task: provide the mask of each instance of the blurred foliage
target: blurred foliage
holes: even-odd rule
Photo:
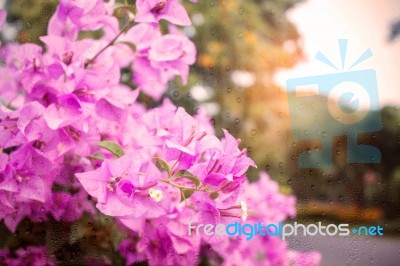
[[[14,234],[7,230],[4,224],[0,223],[0,249],[7,247],[13,252],[18,249],[32,245],[46,245],[49,251],[55,258],[58,265],[124,265],[124,260],[117,251],[119,241],[125,236],[115,223],[115,219],[102,215],[99,212],[96,219],[87,214],[78,221],[73,223],[63,222],[57,222],[51,216],[47,222],[34,223],[25,218],[18,226]]]
[[[380,149],[382,156],[381,164],[347,164],[347,155],[346,138],[343,129],[335,127],[331,129],[338,137],[333,138],[333,149],[334,167],[329,169],[301,169],[297,167],[297,159],[300,152],[308,149],[319,148],[321,144],[319,140],[303,142],[292,142],[295,144],[289,152],[287,162],[294,158],[294,163],[290,165],[291,177],[288,181],[300,202],[314,202],[323,201],[332,204],[347,205],[355,204],[360,207],[376,207],[383,210],[386,218],[394,218],[399,217],[400,213],[400,118],[400,107],[385,107],[381,110],[374,111],[382,113],[383,129],[379,132],[359,134],[359,143],[372,145]],[[320,101],[315,102],[303,111],[304,125],[303,131],[307,129],[307,121],[312,119],[316,114],[325,113],[327,99],[322,97]],[[319,117],[321,121],[328,124],[331,119]]]
[[[399,20],[395,22],[391,25],[391,27],[389,37],[389,41],[394,41],[399,35],[400,37],[400,20]]]
[[[6,0],[6,8],[8,12],[8,16],[7,19],[9,23],[16,25],[19,29],[17,37],[18,41],[22,43],[28,42],[32,42],[39,43],[39,37],[45,35],[47,30],[47,25],[50,18],[55,11],[58,1],[56,0]]]

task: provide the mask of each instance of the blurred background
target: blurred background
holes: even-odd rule
[[[219,136],[223,134],[221,128],[225,128],[242,141],[242,147],[246,147],[259,168],[249,171],[249,179],[256,180],[259,171],[267,171],[271,177],[280,183],[282,192],[296,195],[298,215],[295,221],[333,223],[349,223],[353,225],[380,225],[384,228],[385,240],[377,239],[362,243],[354,240],[312,238],[304,240],[289,240],[289,244],[299,249],[309,250],[314,249],[323,252],[323,264],[335,265],[335,248],[360,246],[345,259],[348,264],[390,264],[400,258],[400,79],[398,63],[400,59],[400,2],[396,0],[375,1],[371,0],[306,0],[302,1],[286,0],[201,0],[196,4],[184,1],[194,25],[182,29],[194,41],[198,51],[197,64],[192,68],[188,84],[184,86],[177,80],[171,84],[167,94],[177,105],[185,107],[190,113],[194,113],[202,106],[211,117]],[[373,56],[359,65],[358,69],[374,69],[376,73],[380,108],[372,110],[382,118],[383,128],[379,131],[359,134],[359,142],[375,146],[381,151],[382,161],[376,164],[348,164],[347,159],[346,130],[331,123],[331,117],[324,117],[328,102],[332,100],[321,94],[317,101],[310,101],[299,112],[296,130],[307,131],[312,123],[318,123],[323,128],[328,128],[332,139],[333,167],[317,169],[303,168],[298,167],[299,154],[303,151],[321,148],[321,139],[299,140],[294,139],[286,83],[287,79],[339,72],[313,59],[319,50],[336,65],[341,65],[337,39],[348,39],[348,59],[353,61],[366,50],[370,48]],[[1,34],[2,41],[16,38],[19,42],[39,42],[38,37],[46,33],[46,25],[57,4],[55,0],[12,0],[3,2],[9,13],[8,22]],[[141,100],[152,106],[158,104],[141,95]],[[365,100],[360,96],[360,109]],[[351,254],[356,254],[357,259],[351,258]]]

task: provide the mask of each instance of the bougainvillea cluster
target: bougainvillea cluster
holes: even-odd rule
[[[195,265],[205,255],[211,264],[238,265],[309,265],[318,263],[319,255],[314,253],[304,254],[289,250],[285,242],[275,237],[264,237],[246,241],[240,237],[211,237],[188,235],[187,225],[190,220],[213,224],[246,220],[278,222],[295,215],[294,198],[280,193],[276,183],[263,173],[257,183],[247,182],[246,171],[255,164],[239,146],[240,142],[226,130],[221,140],[217,138],[207,116],[201,110],[193,117],[182,108],[176,107],[166,97],[158,107],[149,109],[138,98],[139,93],[160,101],[166,91],[168,82],[178,75],[184,84],[188,78],[190,65],[195,64],[196,50],[194,45],[178,28],[192,24],[186,10],[178,0],[137,0],[135,7],[122,9],[112,1],[94,0],[61,0],[55,13],[49,21],[47,35],[40,38],[45,47],[30,43],[3,43],[0,52],[0,97],[2,102],[0,110],[0,217],[9,230],[14,232],[22,219],[27,218],[34,222],[46,222],[50,217],[57,221],[71,222],[79,221],[84,213],[95,216],[99,213],[112,217],[120,230],[127,232],[126,237],[119,242],[117,249],[128,265],[145,260],[151,265]],[[52,265],[56,262],[43,247],[32,246],[25,250],[16,250],[12,256],[7,248],[1,251],[1,260],[11,265]],[[100,32],[100,38],[84,38],[82,32]],[[131,73],[132,87],[121,81],[124,73]],[[121,20],[114,14],[124,11],[127,20],[121,26]],[[0,24],[4,24],[6,13],[0,10]],[[168,27],[161,29],[160,20],[170,23]]]

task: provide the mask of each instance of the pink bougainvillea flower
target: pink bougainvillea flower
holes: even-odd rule
[[[138,89],[139,89],[156,100],[160,99],[167,89],[167,84],[161,80],[161,73],[159,69],[154,68],[150,65],[150,61],[146,58],[142,57],[138,57],[135,61],[133,68],[134,70],[133,80],[136,85],[137,83]]]
[[[31,145],[28,144],[11,154],[8,165],[3,172],[4,179],[0,186],[0,190],[2,190],[17,193],[21,197],[28,199],[36,200],[44,203],[50,195],[49,184],[51,184],[52,180],[51,176],[54,175],[52,164],[50,160],[45,157],[41,152],[37,150]]]
[[[9,69],[10,68],[19,73],[26,69],[31,69],[33,70],[37,68],[37,64],[41,61],[42,55],[42,48],[36,44],[28,43],[23,44],[19,45],[12,43],[0,49],[0,55]]]
[[[16,266],[25,265],[40,266],[38,265],[54,266],[56,265],[55,258],[49,255],[46,247],[29,246],[27,247],[16,250],[16,256],[11,256],[8,248],[0,250],[0,264],[3,265]]]
[[[48,35],[60,36],[72,40],[76,39],[80,30],[95,30],[103,26],[108,26],[107,23],[101,23],[112,17],[104,16],[110,13],[108,6],[101,0],[74,1],[68,0],[62,0],[58,6],[56,11],[50,20],[48,27]]]
[[[16,103],[15,102],[15,101],[19,95],[20,94],[18,88],[18,82],[16,78],[17,74],[12,69],[8,68],[0,68],[0,76],[2,77],[0,80],[0,93],[2,97],[1,97],[4,102],[11,105]]]
[[[71,124],[79,119],[82,112],[81,106],[77,97],[73,94],[67,94],[58,96],[57,102],[52,104],[48,106],[44,114],[44,118],[49,128],[54,130]]]
[[[11,266],[24,265],[34,265],[34,266],[38,265],[55,266],[56,264],[55,258],[52,256],[50,256],[46,248],[46,247],[29,246],[29,247],[22,249],[22,248],[17,250],[16,253],[17,257],[16,259],[12,259],[9,265]]]
[[[80,218],[85,211],[89,213],[95,213],[95,210],[93,206],[87,199],[87,194],[84,190],[80,190],[80,191],[72,195],[66,192],[57,192],[52,194],[51,205],[50,203],[48,207],[49,211],[57,221],[63,220],[61,221],[71,222],[75,221]]]
[[[75,174],[85,189],[89,194],[97,199],[97,208],[107,215],[123,217],[141,217],[146,214],[149,217],[156,217],[166,213],[169,208],[170,200],[162,185],[158,185],[158,180],[162,175],[152,163],[143,163],[140,157],[137,153],[134,154],[127,154],[116,160],[110,161],[105,161],[100,168],[90,172]],[[155,190],[159,192],[159,197],[151,192]]]
[[[167,20],[172,23],[178,25],[186,26],[191,25],[191,22],[186,11],[182,5],[180,4],[178,0],[139,0],[135,3],[138,10],[134,21],[141,22],[157,22],[162,19]]]
[[[20,145],[27,142],[27,140],[21,132],[18,127],[18,119],[19,111],[11,111],[1,105],[0,106],[0,149],[5,149],[14,146]]]
[[[137,252],[136,247],[137,243],[140,238],[139,234],[135,232],[131,232],[127,238],[123,239],[120,243],[118,247],[118,250],[122,257],[125,258],[126,262],[127,265],[131,265],[138,262],[143,262],[147,260],[145,253]]]
[[[44,132],[46,132],[48,128],[45,121],[42,118],[45,111],[45,107],[43,107],[40,103],[36,102],[32,102],[27,104],[20,110],[19,115],[17,126],[21,133],[25,136],[28,141],[33,141],[41,138]]]
[[[176,75],[180,75],[184,84],[187,82],[189,71],[189,65],[191,65],[195,62],[196,54],[196,50],[194,45],[186,36],[182,35],[173,34],[169,34],[161,37],[157,39],[152,43],[151,48],[149,52],[149,58],[153,67],[160,69],[161,77],[165,83],[166,82],[173,78],[172,77]]]
[[[52,58],[53,63],[48,65],[46,69],[50,76],[51,77],[56,80],[60,78],[62,74],[70,78],[71,78],[75,75],[80,73],[79,68],[83,67],[87,60],[93,57],[98,49],[103,46],[102,42],[95,42],[92,40],[86,39],[78,41],[72,42],[65,39],[59,36],[40,36],[40,40],[46,44],[47,51],[46,56]],[[48,57],[47,60],[51,60]]]
[[[164,133],[165,138],[165,142],[163,146],[161,157],[170,162],[176,162],[174,172],[181,170],[187,170],[195,163],[196,159],[209,153],[217,151],[222,151],[222,146],[218,138],[212,135],[208,135],[201,125],[188,114],[186,112],[183,108],[178,108],[176,112],[170,117],[173,117],[167,129]]]
[[[240,199],[248,203],[249,207],[253,210],[252,214],[248,219],[254,219],[254,221],[268,221],[272,223],[277,223],[284,220],[289,217],[293,218],[296,214],[295,201],[296,203],[295,197],[283,194],[279,191],[279,187],[278,183],[270,178],[265,172],[261,172],[258,182],[254,183],[245,182],[244,186],[244,193],[240,197]],[[260,211],[260,210],[268,209],[270,211]]]
[[[193,215],[193,211],[186,209],[185,211],[171,214],[174,219],[167,219],[163,218],[153,219],[151,223],[145,223],[142,233],[147,236],[137,241],[130,241],[131,249],[129,250],[119,250],[125,252],[125,256],[129,256],[131,260],[134,259],[137,261],[143,258],[138,254],[144,254],[144,257],[149,263],[149,265],[191,265],[195,262],[199,255],[200,249],[200,237],[195,235],[188,236],[186,226]]]
[[[161,37],[161,33],[159,29],[159,26],[155,23],[140,23],[132,27],[126,34],[122,35],[120,41],[132,42],[136,47],[137,51],[141,51],[150,47],[153,41],[154,40],[160,37]]]
[[[182,34],[169,34],[161,36],[156,27],[142,23],[131,29],[124,38],[126,39],[131,36],[132,41],[137,46],[136,59],[133,67],[134,71],[134,81],[141,90],[153,98],[158,100],[167,89],[167,83],[177,75],[181,76],[184,85],[186,84],[189,73],[189,66],[195,62],[196,52],[195,46],[187,37]]]

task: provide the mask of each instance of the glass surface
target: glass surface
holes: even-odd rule
[[[339,1],[298,0],[230,0],[104,0],[4,0],[0,5],[0,264],[9,265],[397,265],[400,258],[400,78],[398,64],[400,57],[400,4],[395,0],[376,1],[368,0]]]

